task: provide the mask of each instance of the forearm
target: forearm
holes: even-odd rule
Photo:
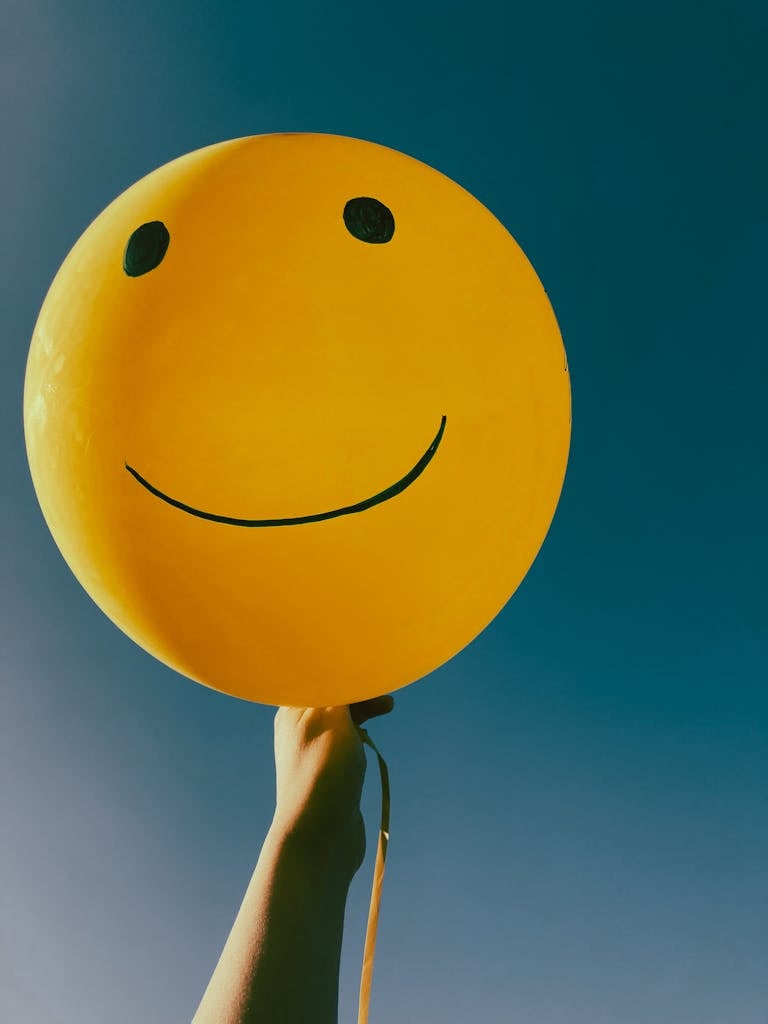
[[[219,961],[192,1024],[337,1024],[339,964],[346,897],[351,877],[344,858],[310,848],[274,823],[268,834],[242,904]]]

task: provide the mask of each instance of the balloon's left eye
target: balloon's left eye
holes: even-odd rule
[[[132,233],[126,246],[123,258],[123,269],[128,276],[138,277],[156,268],[162,261],[167,251],[170,240],[170,235],[165,225],[160,221],[151,221],[143,224]]]

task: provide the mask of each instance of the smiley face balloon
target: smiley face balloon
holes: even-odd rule
[[[183,156],[149,174],[112,202],[75,244],[52,284],[35,327],[25,383],[25,428],[30,468],[44,516],[63,556],[89,595],[126,634],[178,672],[224,692],[263,703],[315,706],[349,703],[402,687],[434,670],[470,642],[503,607],[528,570],[549,527],[563,482],[570,435],[570,387],[561,336],[542,285],[517,243],[487,209],[451,179],[400,152],[365,141],[323,134],[274,134],[223,142]]]

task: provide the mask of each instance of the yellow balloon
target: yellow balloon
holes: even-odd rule
[[[95,602],[122,630],[157,658],[194,680],[242,698],[278,705],[323,706],[353,702],[404,686],[434,670],[470,642],[503,607],[530,567],[551,523],[564,478],[570,434],[570,389],[563,343],[544,288],[515,240],[487,209],[454,181],[411,157],[371,142],[324,134],[273,134],[227,141],[183,156],[146,176],[111,203],[78,240],[53,281],[35,327],[25,381],[25,430],[32,477],[45,519],[68,565]]]

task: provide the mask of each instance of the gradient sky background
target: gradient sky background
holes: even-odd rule
[[[370,1022],[521,1024],[763,1024],[768,1016],[768,702],[766,698],[766,191],[766,10],[764,2],[538,3],[274,3],[5,0],[2,17],[2,401],[2,716],[0,722],[0,1019],[9,1024],[164,1024],[191,1018],[237,908],[273,809],[272,710],[227,698],[178,677],[127,640],[86,597],[58,554],[37,506],[26,466],[21,421],[22,382],[29,338],[48,285],[71,244],[108,202],[142,175],[186,151],[231,137],[275,131],[325,131],[371,139],[416,156],[461,182],[499,217],[523,246],[550,294],[567,346],[574,390],[574,440],[563,498],[543,550],[517,594],[485,633],[452,662],[398,696],[396,712],[370,729],[390,762],[393,790],[392,834]],[[349,895],[339,1021],[353,1023],[372,864],[370,854]],[[371,764],[365,806],[372,837],[379,797]]]

